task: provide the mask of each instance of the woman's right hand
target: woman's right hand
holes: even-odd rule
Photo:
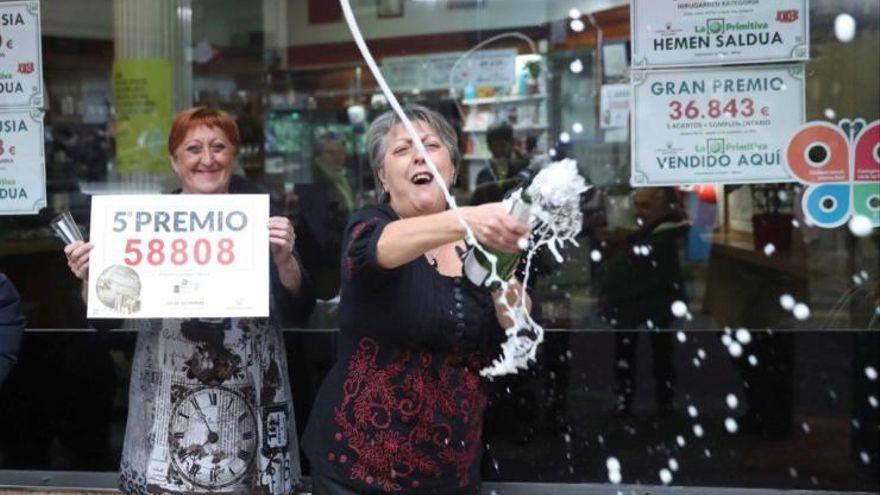
[[[76,241],[64,247],[64,252],[67,258],[67,262],[70,269],[76,277],[86,283],[88,279],[89,260],[90,252],[94,246],[91,242],[87,243],[82,241]]]
[[[509,215],[501,202],[497,202],[477,206],[462,208],[463,215],[480,244],[502,252],[514,253],[519,251],[518,241],[529,234],[528,225]]]

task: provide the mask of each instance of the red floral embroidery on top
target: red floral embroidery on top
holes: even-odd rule
[[[344,440],[347,447],[357,455],[352,457],[350,477],[390,492],[421,485],[417,479],[405,479],[424,477],[438,479],[442,477],[444,468],[453,470],[459,487],[468,486],[470,471],[478,452],[486,399],[479,376],[457,356],[447,356],[440,364],[439,369],[432,369],[432,357],[429,353],[404,350],[398,359],[381,368],[376,363],[379,346],[374,340],[365,337],[360,340],[357,351],[350,357],[347,378],[343,385],[343,401],[335,410],[334,420],[340,432],[335,435],[337,441]]]
[[[357,239],[363,234],[365,229],[371,224],[382,219],[379,217],[373,217],[368,220],[360,223],[353,227],[349,241],[345,251],[345,260],[348,278],[351,279],[359,268],[356,263],[355,258],[355,253],[352,253],[352,247]]]

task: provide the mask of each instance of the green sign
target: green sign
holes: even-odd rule
[[[168,156],[166,148],[167,138],[173,115],[172,67],[169,59],[129,59],[114,61],[114,94],[117,117],[116,122],[116,155],[118,169],[123,172],[142,171],[165,171],[169,166]]]

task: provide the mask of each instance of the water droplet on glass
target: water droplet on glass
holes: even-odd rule
[[[568,143],[570,140],[570,135],[566,132],[561,132],[559,136],[559,141],[562,143]]]
[[[878,401],[876,397],[874,396],[869,396],[868,398],[868,402],[872,407],[876,409],[878,406]]]
[[[747,329],[741,328],[736,331],[735,335],[737,340],[742,344],[749,344],[751,341],[751,334]]]
[[[860,453],[860,457],[861,461],[865,464],[869,464],[870,462],[870,457],[868,453],[869,452],[863,451],[861,452]]]
[[[836,112],[831,108],[825,108],[824,113],[825,117],[829,120],[834,120],[836,117]]]
[[[803,431],[808,434],[811,432],[811,429],[808,423],[807,422],[803,422],[801,426],[802,426]]]
[[[840,42],[847,43],[853,40],[856,32],[856,21],[849,13],[841,13],[835,18],[834,25],[834,31],[835,35]]]
[[[569,11],[569,17],[572,19],[579,19],[582,15],[582,13],[576,8],[571,8]]]
[[[670,458],[668,461],[668,465],[670,469],[674,472],[677,472],[679,468],[679,464],[675,458]]]
[[[700,438],[703,436],[704,432],[703,427],[699,424],[695,424],[693,427],[693,432],[696,437]]]
[[[726,346],[724,347],[729,347],[733,341],[733,340],[729,334],[723,334],[721,337],[722,343]]]
[[[799,228],[800,224],[800,222],[796,219],[792,219],[791,223],[794,228]]]
[[[757,366],[758,362],[758,360],[756,356],[754,355],[749,355],[748,357],[748,361],[751,366]]]
[[[579,122],[575,122],[572,126],[572,131],[577,134],[579,134],[583,132],[583,125]]]
[[[726,400],[727,406],[731,409],[736,409],[738,406],[738,398],[733,394],[731,393],[726,396]]]
[[[696,407],[692,405],[689,405],[687,409],[688,415],[693,418],[696,418],[698,415],[698,411]]]
[[[774,244],[770,243],[769,243],[765,245],[763,250],[766,256],[770,256],[775,252],[775,248]]]
[[[693,358],[692,362],[694,366],[695,367],[699,367],[701,366],[701,362],[699,358],[695,357],[696,358]]]
[[[876,369],[871,366],[867,366],[865,369],[865,374],[868,379],[872,381],[876,380],[878,376]]]
[[[687,338],[686,334],[682,331],[677,331],[676,334],[677,340],[681,343],[685,343],[687,339]]]
[[[706,353],[704,349],[703,348],[699,348],[697,351],[697,356],[701,359],[706,359]]]
[[[687,304],[682,301],[678,300],[673,302],[671,306],[671,310],[674,316],[679,318],[683,317],[687,314],[688,310]]]
[[[583,70],[583,64],[581,60],[580,59],[576,59],[570,63],[569,68],[572,73],[577,74],[581,73]]]
[[[724,423],[726,430],[730,433],[735,433],[738,429],[738,424],[734,418],[726,418]]]
[[[732,357],[737,358],[741,356],[743,351],[740,342],[732,341],[728,347],[729,352]]]
[[[686,442],[683,436],[679,435],[676,438],[676,442],[679,446],[680,447],[684,447],[686,444]]]
[[[712,458],[711,453],[709,449],[704,449],[704,454],[706,458]]]
[[[665,485],[667,485],[671,483],[672,479],[672,473],[667,469],[665,468],[660,470],[659,475],[661,482]]]
[[[859,214],[854,214],[851,218],[848,223],[849,228],[853,235],[860,237],[865,237],[871,234],[873,227],[872,221],[867,216]]]
[[[796,303],[795,299],[791,295],[787,294],[780,295],[779,301],[782,308],[790,312],[794,307]]]
[[[810,314],[810,308],[806,304],[802,303],[796,303],[793,309],[793,313],[796,319],[803,321],[809,318]]]

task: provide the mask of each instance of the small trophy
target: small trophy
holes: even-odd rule
[[[65,244],[70,244],[76,241],[82,241],[84,240],[81,232],[69,211],[66,211],[53,218],[50,224],[56,235],[63,240]]]

